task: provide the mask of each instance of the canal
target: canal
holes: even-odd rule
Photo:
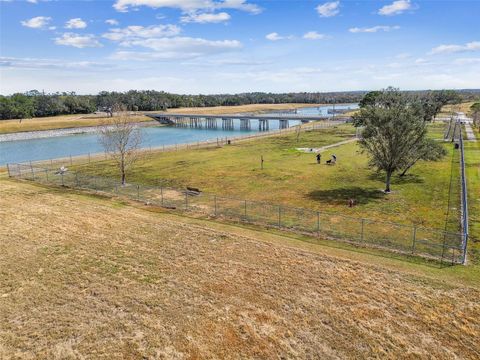
[[[83,155],[103,152],[103,148],[99,142],[97,134],[93,133],[78,134],[26,140],[0,141],[0,166],[10,163],[41,160],[63,157]],[[216,129],[182,128],[162,126],[149,126],[141,127],[142,137],[142,147],[146,148],[200,142],[217,138],[234,137],[251,134],[258,131],[258,122],[252,119],[251,130],[240,129],[240,121],[234,121],[234,130],[223,130],[220,124]],[[299,108],[296,114],[303,115],[333,116],[329,112],[330,106]],[[337,109],[356,109],[358,104],[342,104],[335,107]],[[279,129],[279,121],[270,121],[269,131]],[[290,126],[296,125],[300,122],[290,121]],[[273,119],[276,113],[271,113]]]

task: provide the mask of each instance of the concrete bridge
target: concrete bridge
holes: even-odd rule
[[[310,115],[288,114],[281,113],[272,115],[264,115],[260,114],[254,115],[243,114],[239,115],[229,115],[187,114],[159,113],[161,114],[144,114],[164,124],[180,127],[205,128],[216,128],[221,124],[222,129],[229,130],[234,130],[234,120],[240,120],[240,129],[245,130],[251,129],[252,120],[258,121],[258,126],[260,131],[265,131],[269,130],[269,125],[270,121],[279,121],[279,129],[289,128],[289,121],[299,121],[303,123],[307,123],[313,121],[330,120],[332,117]],[[335,120],[340,121],[342,120],[347,121],[351,118],[345,117],[335,117]]]

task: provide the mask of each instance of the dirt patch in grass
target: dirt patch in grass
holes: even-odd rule
[[[454,286],[373,266],[237,235],[128,206],[114,207],[110,201],[1,180],[0,185],[0,239],[0,357],[36,359],[71,358],[167,358],[171,359],[212,358],[413,358],[476,358],[480,356],[477,340],[480,335],[480,292],[472,288]]]

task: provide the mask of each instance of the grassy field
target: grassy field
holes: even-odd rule
[[[128,180],[135,183],[179,187],[196,187],[203,191],[236,198],[263,201],[323,211],[327,210],[370,219],[385,220],[441,228],[445,227],[449,195],[450,175],[453,146],[446,144],[449,155],[439,162],[421,162],[412,169],[410,174],[402,178],[394,177],[392,186],[394,193],[383,195],[384,177],[369,167],[366,155],[361,153],[357,144],[351,143],[322,152],[322,165],[316,165],[315,155],[295,150],[301,147],[319,147],[351,138],[355,131],[350,125],[301,133],[298,143],[294,133],[216,148],[152,154],[146,157],[129,176]],[[116,177],[116,170],[108,160],[80,168],[85,173]],[[440,138],[443,133],[443,124],[435,124],[431,136]],[[337,166],[329,166],[324,163],[333,153],[338,156]],[[347,201],[351,198],[355,199],[357,205],[350,208]],[[264,158],[264,170],[260,169],[260,155]],[[456,225],[448,230],[459,230]]]
[[[292,110],[305,107],[314,107],[326,104],[309,104],[289,103],[284,104],[255,104],[232,106],[227,106],[205,107],[202,108],[196,107],[172,108],[167,110],[167,112],[185,114],[226,114],[251,112],[253,113],[273,111],[286,110]]]
[[[477,142],[464,141],[466,166],[467,186],[469,197],[468,196],[469,214],[470,220],[469,224],[470,236],[469,250],[470,259],[472,262],[480,264],[480,138],[478,130],[474,128],[474,132],[477,137]]]
[[[458,104],[450,105],[445,105],[442,109],[440,113],[439,112],[438,117],[449,117],[454,112],[462,112],[466,114],[469,116],[471,115],[471,111],[470,108],[472,104],[476,102],[474,101],[470,102],[466,102]]]
[[[69,128],[95,126],[102,125],[111,118],[92,114],[90,115],[64,115],[51,117],[24,119],[20,121],[19,119],[12,120],[0,120],[0,134],[5,133],[23,132],[30,131],[47,130]],[[146,116],[140,115],[131,117],[131,122],[139,122],[152,121],[152,119]]]
[[[119,201],[0,179],[0,212],[2,219],[0,226],[0,358],[62,359],[69,358],[158,358],[181,359],[219,358],[396,358],[477,359],[480,355],[477,341],[480,334],[479,282],[458,278],[456,273],[461,267],[438,268],[325,246],[303,243],[279,236],[236,227],[148,211]]]
[[[92,114],[85,115],[83,114],[65,115],[50,117],[25,119],[21,120],[17,119],[0,121],[0,134],[7,133],[68,128],[78,127],[97,126],[102,124],[108,119],[104,116]],[[221,114],[247,112],[258,112],[278,110],[290,110],[303,107],[317,106],[314,104],[251,104],[253,105],[229,106],[210,107],[198,108],[187,108],[169,109],[168,112],[176,113],[201,114]],[[152,121],[152,119],[142,114],[150,112],[141,112],[131,117],[132,122],[137,122]],[[158,113],[158,111],[153,111],[152,113]]]

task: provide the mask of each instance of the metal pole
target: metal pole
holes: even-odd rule
[[[161,204],[163,207],[164,203],[163,190],[163,187],[160,188],[161,192]]]
[[[217,216],[217,198],[215,194],[214,197],[214,216]]]
[[[361,242],[365,241],[364,240],[364,227],[365,219],[362,218],[361,223]]]
[[[317,237],[320,237],[320,212],[317,211]]]
[[[413,237],[412,250],[412,254],[414,254],[416,247],[416,233],[417,229],[415,225],[413,228]]]
[[[137,183],[137,201],[140,199],[139,186]]]
[[[8,162],[7,165],[8,176],[11,177],[10,168]]]

